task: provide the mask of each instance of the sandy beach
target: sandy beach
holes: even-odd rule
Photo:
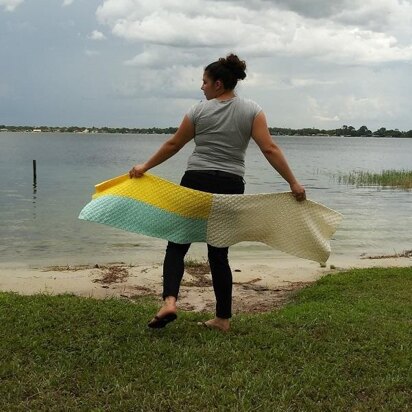
[[[136,301],[142,296],[152,296],[160,301],[162,278],[162,264],[127,264],[123,262],[113,262],[109,264],[37,266],[24,264],[0,264],[0,291],[12,291],[22,294],[34,294],[39,293],[60,294],[67,293],[85,297],[101,298],[114,297]],[[290,293],[315,281],[324,275],[354,268],[407,266],[412,268],[412,254],[408,252],[405,256],[399,257],[376,256],[351,257],[331,257],[325,267],[321,267],[318,263],[286,256],[274,258],[242,258],[236,257],[231,259],[234,283],[233,298],[233,313],[247,312],[251,313],[271,310],[284,304],[288,299]],[[183,280],[178,304],[180,310],[201,311],[213,311],[215,303],[208,265],[203,261],[187,266]]]

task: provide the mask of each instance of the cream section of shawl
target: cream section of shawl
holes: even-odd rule
[[[226,247],[242,241],[256,241],[264,243],[274,248],[295,256],[323,263],[327,261],[331,251],[329,241],[342,219],[341,214],[324,206],[309,200],[298,203],[290,193],[278,193],[274,194],[232,195],[214,195],[207,230],[207,243],[217,247]]]

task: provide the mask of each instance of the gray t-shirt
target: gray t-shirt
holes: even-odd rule
[[[245,169],[244,160],[246,150],[250,140],[253,122],[255,117],[263,109],[253,101],[236,96],[223,102],[216,99],[203,101],[191,107],[187,115],[195,127],[195,148],[188,160],[187,170],[218,170],[244,176]]]

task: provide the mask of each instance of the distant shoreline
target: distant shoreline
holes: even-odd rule
[[[401,131],[397,129],[387,129],[383,127],[373,132],[365,126],[360,127],[357,131],[354,127],[345,125],[341,128],[328,130],[322,129],[310,128],[294,129],[288,128],[268,127],[272,136],[312,136],[335,137],[377,137],[400,138],[408,138],[412,137],[412,130],[406,131]],[[0,132],[7,132],[12,133],[16,132],[25,133],[66,133],[89,134],[99,134],[103,133],[116,134],[173,134],[177,131],[177,127],[171,127],[161,128],[157,127],[145,128],[127,128],[123,127],[119,128],[103,127],[84,127],[74,126],[66,127],[58,126],[54,127],[48,126],[12,126],[0,125]]]

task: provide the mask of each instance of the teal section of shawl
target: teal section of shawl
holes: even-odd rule
[[[80,213],[79,219],[100,223],[115,227],[121,229],[167,240],[177,243],[206,242],[207,219],[186,218],[142,202],[124,197],[111,195],[106,195],[93,200],[84,207]]]

